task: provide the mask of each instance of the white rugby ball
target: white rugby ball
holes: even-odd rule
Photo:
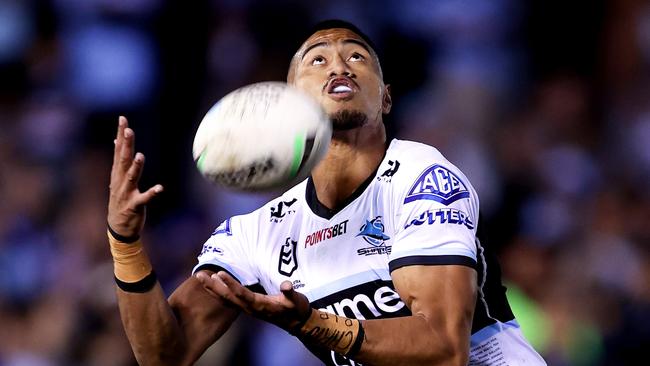
[[[193,144],[193,156],[199,171],[210,181],[219,185],[243,191],[261,191],[280,188],[286,188],[299,182],[307,177],[312,169],[324,156],[328,149],[332,133],[331,121],[318,103],[303,92],[283,82],[261,82],[242,87],[233,91],[222,98],[206,113],[196,132]]]

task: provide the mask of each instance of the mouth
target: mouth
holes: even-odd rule
[[[358,87],[356,83],[351,79],[347,77],[338,77],[329,80],[329,82],[325,85],[324,89],[326,89],[329,96],[334,99],[339,100],[344,100],[349,99],[358,91]]]

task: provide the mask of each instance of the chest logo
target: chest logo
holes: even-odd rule
[[[345,220],[341,222],[330,227],[324,229],[318,230],[308,235],[305,239],[305,248],[312,246],[326,240],[345,234],[347,230],[347,224],[349,220]]]
[[[289,277],[293,274],[298,267],[297,258],[297,241],[290,240],[292,238],[287,238],[285,242],[282,246],[280,252],[278,266],[278,272],[283,275]]]
[[[282,221],[284,217],[288,214],[295,213],[295,210],[289,208],[298,200],[294,198],[289,201],[281,201],[274,207],[270,207],[270,221],[277,223]]]
[[[410,189],[405,198],[404,203],[420,200],[432,200],[448,205],[460,199],[469,197],[469,192],[467,187],[456,174],[445,167],[435,164],[426,169],[417,179]]]
[[[390,240],[390,237],[384,234],[384,225],[382,220],[382,216],[378,216],[371,220],[366,220],[366,223],[360,228],[360,232],[356,236],[361,236],[366,242],[374,246],[382,246],[386,240]]]

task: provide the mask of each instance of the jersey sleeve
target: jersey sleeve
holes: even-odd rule
[[[204,244],[201,252],[198,257],[198,263],[194,268],[192,272],[193,274],[202,269],[209,269],[215,271],[223,269],[228,272],[238,280],[242,285],[247,286],[255,285],[259,282],[254,270],[254,267],[250,260],[251,257],[246,254],[246,241],[240,220],[236,217],[228,219],[218,226]]]
[[[437,163],[428,167],[403,187],[408,188],[400,194],[396,203],[398,214],[396,219],[395,238],[389,258],[389,268],[391,272],[400,267],[411,265],[464,265],[476,268],[477,255],[476,238],[476,227],[478,219],[478,199],[474,190],[465,176],[451,164]]]

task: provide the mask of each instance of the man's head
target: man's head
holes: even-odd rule
[[[382,114],[389,113],[391,106],[390,87],[384,84],[382,72],[378,57],[368,37],[352,24],[336,19],[319,23],[311,34],[298,50],[291,60],[287,78],[288,83],[300,88],[316,98],[333,120],[335,130],[347,130],[363,126],[369,123],[382,123]]]

